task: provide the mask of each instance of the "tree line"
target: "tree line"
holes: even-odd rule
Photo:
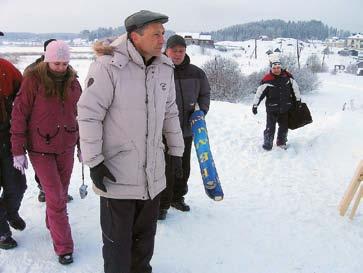
[[[277,19],[272,20],[265,20],[243,24],[234,25],[220,30],[210,32],[210,33],[215,41],[240,41],[258,38],[261,36],[267,36],[272,39],[279,37],[285,37],[303,40],[311,39],[324,40],[327,38],[336,36],[342,38],[350,36],[350,32],[327,26],[320,21],[315,20],[305,21],[289,21],[287,22]]]

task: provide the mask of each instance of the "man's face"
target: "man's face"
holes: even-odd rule
[[[147,60],[154,56],[160,56],[162,52],[162,48],[164,43],[164,33],[165,31],[163,25],[160,23],[151,23],[146,25],[143,31],[143,34],[141,35],[136,32],[131,32],[131,38],[136,48],[143,57]]]
[[[186,49],[184,46],[180,45],[175,45],[174,47],[170,48],[169,47],[166,51],[167,56],[170,57],[174,64],[175,65],[180,65],[184,60],[186,53]]]
[[[273,64],[271,68],[272,73],[277,76],[281,74],[281,64]]]

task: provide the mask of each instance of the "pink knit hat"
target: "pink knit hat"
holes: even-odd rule
[[[58,41],[53,41],[47,45],[45,53],[44,62],[69,62],[70,58],[70,51],[69,47],[65,42],[61,40],[56,40]]]

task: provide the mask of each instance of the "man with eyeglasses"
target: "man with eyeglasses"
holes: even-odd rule
[[[252,110],[253,114],[257,115],[257,108],[261,101],[266,97],[265,103],[267,115],[266,129],[264,131],[264,142],[262,148],[268,151],[272,149],[276,126],[276,122],[279,125],[276,144],[280,148],[286,149],[288,129],[288,112],[295,100],[298,105],[302,103],[298,85],[291,74],[281,67],[281,62],[277,56],[273,56],[270,60],[270,72],[264,76],[259,87],[258,87],[254,98]]]

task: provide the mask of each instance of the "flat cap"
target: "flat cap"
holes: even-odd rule
[[[154,23],[158,22],[163,24],[167,22],[169,18],[169,17],[163,14],[149,11],[147,10],[142,10],[140,11],[135,13],[127,17],[124,22],[126,30],[129,33],[150,23]]]
[[[166,48],[171,48],[177,45],[179,45],[185,47],[186,47],[186,43],[184,38],[182,36],[178,35],[173,35],[172,37],[171,35],[167,41]]]

